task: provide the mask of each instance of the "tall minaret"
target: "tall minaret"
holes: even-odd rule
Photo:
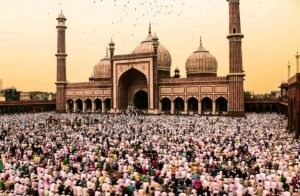
[[[113,76],[114,70],[113,61],[114,63],[114,58],[115,44],[111,38],[111,42],[109,44],[110,59],[111,73],[111,79],[110,77],[111,85],[111,111],[116,112],[115,110],[117,107],[115,102],[114,101],[114,89],[117,88],[117,85],[114,85],[114,80]]]
[[[57,59],[57,71],[56,88],[57,86],[56,93],[56,112],[61,113],[66,112],[66,108],[65,106],[66,102],[65,98],[66,92],[66,82],[67,84],[66,77],[66,59],[67,55],[65,49],[65,31],[67,27],[66,28],[65,21],[67,20],[61,11],[57,19],[58,23],[56,27],[57,29],[57,51],[56,55]]]
[[[227,0],[229,4],[229,34],[227,37],[229,40],[229,44],[230,48],[229,53],[229,73],[228,77],[229,81],[229,105],[228,114],[236,116],[244,116],[244,88],[243,86],[245,73],[244,73],[242,61],[242,38],[245,36],[241,32],[240,15],[239,0]]]
[[[291,77],[290,72],[291,67],[290,62],[289,60],[288,64],[287,68],[288,66],[288,79]]]
[[[299,73],[299,61],[300,55],[298,51],[297,52],[295,56],[296,58],[296,73]]]

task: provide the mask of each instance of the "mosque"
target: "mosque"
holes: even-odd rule
[[[177,67],[173,77],[170,72],[172,64],[171,54],[160,42],[159,38],[151,32],[151,25],[145,40],[144,39],[131,53],[119,55],[115,54],[115,43],[111,41],[105,56],[94,67],[93,74],[87,82],[73,83],[68,82],[66,76],[66,56],[65,43],[66,19],[61,11],[57,19],[58,25],[56,26],[58,34],[57,47],[57,78],[56,85],[57,89],[56,96],[56,110],[58,113],[69,112],[102,112],[119,113],[129,108],[133,108],[145,111],[149,114],[160,114],[164,113],[175,114],[224,114],[232,116],[244,116],[244,93],[243,84],[245,75],[242,64],[242,42],[243,34],[241,33],[239,0],[227,0],[229,5],[229,33],[227,37],[229,41],[229,74],[223,77],[217,76],[218,63],[216,58],[204,47],[201,40],[199,46],[195,51],[191,51],[191,55],[187,58],[185,66],[187,75],[187,78],[181,78]]]

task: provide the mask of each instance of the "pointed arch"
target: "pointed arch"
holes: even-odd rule
[[[188,100],[188,112],[190,112],[197,113],[198,111],[198,101],[199,103],[198,99],[197,99],[194,97],[190,97]]]
[[[174,100],[175,108],[175,113],[179,114],[184,111],[184,102],[183,98],[179,97],[178,97]]]
[[[83,102],[80,98],[75,101],[76,108],[76,112],[82,112],[83,110]]]
[[[171,100],[167,97],[166,97],[161,100],[162,108],[162,112],[166,113],[170,113],[171,109]]]
[[[105,110],[104,112],[106,112],[110,111],[111,107],[111,99],[109,98],[107,98],[104,100]]]
[[[219,113],[223,113],[228,111],[228,103],[227,99],[223,97],[220,97],[216,99],[216,112]]]
[[[68,99],[66,105],[67,103],[67,111],[65,112],[73,112],[74,110],[74,103],[73,99]]]
[[[85,107],[85,112],[91,112],[92,110],[92,100],[89,98],[88,98],[84,101]]]
[[[212,113],[213,106],[213,102],[211,98],[207,97],[204,97],[201,101],[202,112],[207,113]]]
[[[102,110],[102,102],[100,98],[96,98],[94,101],[95,107],[95,112],[101,112]]]

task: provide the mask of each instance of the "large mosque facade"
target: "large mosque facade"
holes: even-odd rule
[[[239,0],[227,0],[229,4],[229,34],[227,37],[229,41],[229,74],[224,77],[217,76],[218,63],[216,59],[203,45],[201,40],[198,48],[187,58],[185,67],[186,69],[187,77],[182,79],[179,75],[179,70],[175,68],[175,73],[171,78],[171,56],[169,52],[160,42],[157,36],[152,34],[150,25],[146,39],[142,41],[138,47],[128,54],[120,55],[115,54],[115,44],[111,41],[105,56],[94,67],[93,73],[88,82],[74,83],[67,82],[66,75],[66,66],[65,35],[66,27],[65,23],[66,19],[62,13],[57,17],[58,22],[57,29],[58,33],[57,62],[57,77],[56,112],[103,112],[118,113],[130,108],[140,109],[150,114],[157,114],[166,113],[175,114],[179,113],[184,114],[226,114],[234,116],[240,116],[244,115],[244,95],[243,84],[245,75],[243,70],[242,61],[242,42],[243,34],[241,34]]]

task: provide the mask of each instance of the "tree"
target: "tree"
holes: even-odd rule
[[[244,94],[244,98],[247,99],[251,99],[252,98],[252,94],[251,91],[245,91]]]
[[[6,98],[6,101],[19,101],[20,99],[20,91],[18,91],[14,88],[7,88],[9,89],[5,89],[3,90],[5,98]]]

